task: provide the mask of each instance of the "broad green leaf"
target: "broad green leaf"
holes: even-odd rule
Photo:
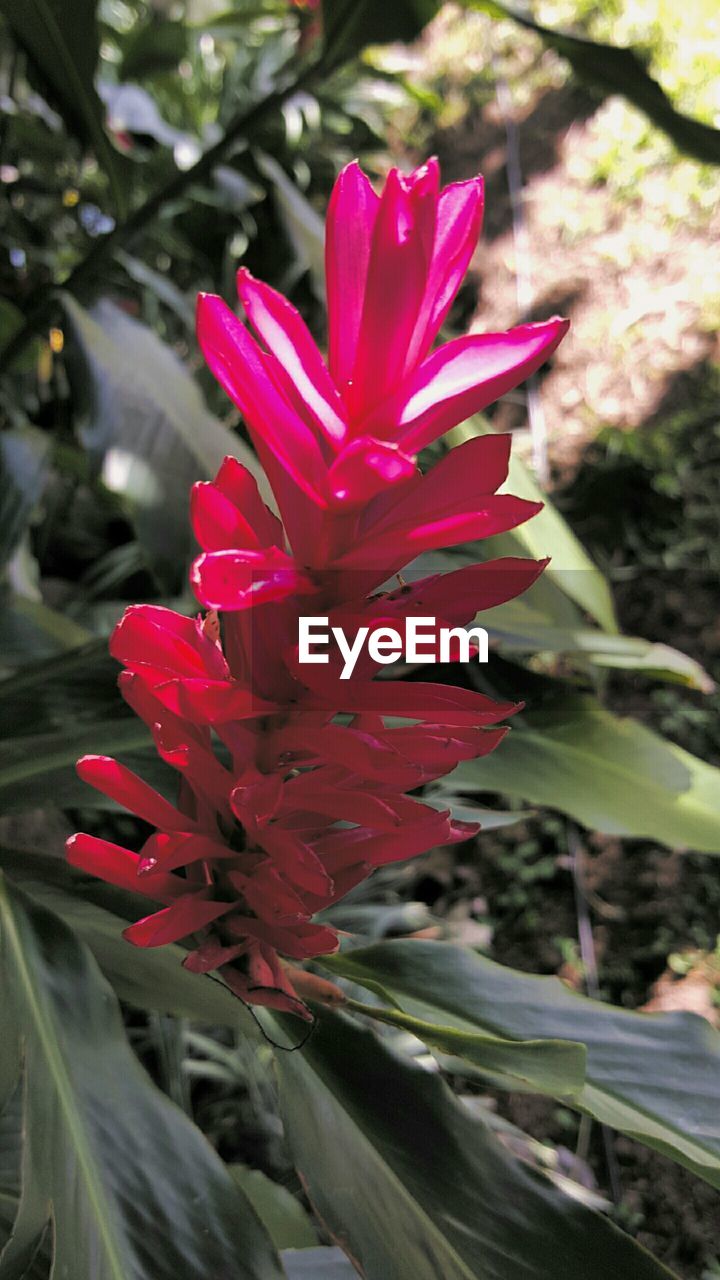
[[[341,901],[319,914],[318,919],[341,931],[346,931],[369,941],[386,936],[404,936],[437,924],[426,904],[419,902],[390,902],[364,901],[354,902],[351,897],[350,901]]]
[[[322,1014],[313,1035],[300,1051],[276,1054],[285,1131],[293,1159],[319,1215],[368,1280],[558,1280],[559,1275],[586,1280],[605,1280],[609,1275],[635,1280],[659,1280],[670,1273],[603,1218],[561,1193],[539,1174],[515,1161],[479,1118],[457,1100],[440,1078],[400,1055],[344,1015]]]
[[[10,1237],[17,1214],[20,1197],[23,1116],[22,1111],[22,1090],[19,1084],[7,1099],[3,1108],[0,1104],[0,1256]],[[48,1233],[22,1280],[47,1280],[51,1262],[49,1250],[50,1239]]]
[[[0,353],[24,325],[24,316],[20,309],[7,298],[0,298]],[[12,362],[11,367],[16,373],[29,373],[35,369],[41,347],[40,339],[31,342],[20,352]]]
[[[415,1005],[412,1012],[405,1012],[403,1001],[389,988],[378,985],[374,990],[385,999],[397,1000],[399,1008],[381,1007],[350,1000],[349,1004],[352,1009],[376,1020],[410,1033],[429,1046],[450,1057],[462,1058],[493,1076],[503,1078],[511,1088],[512,1082],[521,1084],[524,1090],[566,1097],[578,1094],[583,1087],[585,1076],[585,1049],[578,1043],[549,1039],[513,1040],[488,1034],[469,1019],[459,1018],[447,1009],[448,997],[435,1000],[429,996],[421,1011]]]
[[[187,51],[188,43],[188,31],[183,22],[156,18],[149,22],[137,25],[124,43],[122,60],[119,70],[120,81],[141,79],[145,76],[175,70]]]
[[[0,6],[15,38],[25,51],[29,60],[54,103],[58,106],[69,129],[94,149],[98,161],[110,177],[117,207],[123,213],[126,202],[118,171],[120,160],[113,150],[104,130],[104,113],[94,86],[94,79],[99,53],[99,40],[96,16],[96,0],[73,0],[71,20],[64,0],[0,0]]]
[[[289,1280],[355,1280],[358,1274],[350,1261],[338,1247],[320,1247],[316,1248],[283,1250],[281,1257]]]
[[[272,1180],[260,1170],[239,1164],[233,1164],[227,1167],[233,1178],[249,1200],[277,1249],[311,1249],[318,1244],[318,1237],[311,1220],[303,1205],[287,1188]]]
[[[9,429],[0,433],[0,568],[4,568],[26,527],[33,508],[41,496],[47,478],[50,437],[45,433],[29,425],[22,427]]]
[[[708,853],[720,853],[720,769],[702,761],[629,718],[618,717],[601,707],[592,696],[567,693],[558,686],[558,694],[552,705],[522,713],[499,750],[481,761],[461,763],[452,774],[435,785],[441,791],[503,794],[562,811],[587,827],[610,834],[655,839],[670,847],[686,847]]]
[[[538,24],[527,14],[496,0],[461,0],[465,7],[481,10],[496,18],[509,18],[539,35],[547,45],[569,61],[577,75],[607,95],[621,94],[647,115],[651,121],[668,135],[679,149],[703,162],[720,164],[720,129],[677,111],[659,83],[649,74],[642,54],[632,48],[597,42],[563,31],[557,31]]]
[[[261,152],[257,152],[255,158],[260,171],[272,184],[281,220],[291,243],[299,266],[309,271],[314,293],[321,303],[325,301],[324,224],[323,218],[291,180],[274,158]]]
[[[109,655],[106,640],[92,640],[71,650],[41,661],[28,662],[23,668],[0,681],[0,721],[4,738],[50,732],[73,723],[76,727],[89,720],[109,719],[122,711],[122,703],[118,696],[117,683],[118,666]]]
[[[57,915],[87,946],[120,999],[134,1007],[174,1015],[210,1025],[235,1027],[247,1034],[255,1034],[255,1025],[245,1007],[221,982],[212,978],[194,974],[181,966],[187,952],[177,945],[148,949],[135,948],[122,938],[122,931],[134,917],[131,913],[124,917],[87,899],[69,876],[67,885],[48,883],[40,878],[26,879],[29,869],[27,857],[24,865],[13,865],[13,874],[22,891],[36,903]]]
[[[81,646],[90,639],[90,633],[68,616],[49,607],[42,602],[14,592],[3,592],[0,596],[0,666],[7,668],[21,667],[33,659],[40,660]],[[22,719],[13,726],[5,724],[3,730],[22,727]]]
[[[393,0],[392,5],[385,0],[322,0],[325,59],[332,64],[352,58],[367,45],[401,41],[410,42],[418,36],[423,28],[435,15],[439,7],[438,0]]]
[[[411,1013],[424,1018],[429,1010],[442,1009],[455,1025],[478,1027],[493,1034],[522,1039],[539,1035],[583,1043],[587,1048],[586,1084],[570,1103],[606,1124],[664,1153],[720,1188],[720,1035],[706,1022],[692,1013],[644,1014],[618,1009],[576,994],[555,978],[533,976],[507,969],[473,951],[438,942],[407,940],[382,942],[373,947],[323,959],[323,967],[377,991],[386,991]]]
[[[137,752],[150,745],[150,737],[144,725],[136,719],[119,718],[115,720],[88,723],[78,728],[69,728],[65,731],[11,738],[0,742],[0,813],[37,807],[39,796],[51,796],[54,803],[60,806],[78,804],[94,807],[99,802],[92,789],[78,782],[74,770],[75,761],[83,754],[124,754]],[[99,798],[100,807],[106,807],[106,802]]]
[[[119,249],[114,256],[133,280],[156,295],[159,299],[179,317],[190,333],[194,328],[194,308],[186,296],[168,276],[150,266],[141,259]]]
[[[467,799],[461,799],[446,782],[446,789],[441,791],[432,788],[423,793],[423,802],[441,810],[450,809],[457,820],[480,824],[483,832],[512,826],[533,816],[535,811],[531,809],[503,810],[490,809],[482,805],[470,803]]]
[[[539,487],[521,459],[513,452],[511,456],[508,478],[503,490],[528,500],[544,503],[543,511],[512,532],[490,539],[488,545],[490,555],[529,555],[539,560],[550,555],[551,562],[540,580],[522,598],[533,605],[553,624],[563,626],[572,621],[578,624],[582,619],[565,608],[553,588],[559,588],[577,606],[591,615],[605,631],[615,633],[618,629],[611,595],[607,582],[566,522]],[[458,443],[480,435],[493,433],[487,421],[479,414],[449,434],[449,442]]]
[[[477,617],[489,634],[490,644],[504,654],[562,653],[599,667],[641,671],[649,676],[708,692],[714,689],[713,681],[698,662],[670,646],[635,637],[614,634],[584,626],[554,625],[547,615],[534,608],[529,594],[483,613]]]
[[[3,1033],[0,1052],[6,1064],[18,1061],[18,1045],[23,1044],[22,1072],[25,1116],[21,1200],[13,1233],[0,1260],[2,1280],[19,1280],[52,1217],[54,1273],[80,1280],[193,1280],[202,1275],[223,1276],[230,1280],[280,1280],[282,1269],[268,1238],[251,1207],[205,1139],[181,1111],[153,1086],[128,1046],[117,1002],[88,951],[59,919],[31,902],[4,880],[0,882],[1,977],[3,993]]]
[[[80,437],[101,468],[105,485],[125,499],[139,539],[159,579],[174,590],[180,581],[193,546],[188,514],[189,493],[193,481],[212,477],[226,454],[235,454],[249,469],[257,470],[257,461],[247,446],[207,412],[196,384],[171,350],[152,331],[104,299],[88,313],[68,294],[63,300],[76,342],[70,368],[84,416]]]

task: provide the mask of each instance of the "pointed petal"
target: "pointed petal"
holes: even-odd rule
[[[251,690],[233,682],[225,684],[196,681],[177,682],[177,700],[180,713],[213,726],[245,719],[252,719],[277,711],[277,705],[259,697]],[[159,696],[166,690],[160,689]]]
[[[416,761],[423,771],[423,781],[440,777],[449,772],[462,760],[481,758],[489,754],[498,746],[509,730],[507,726],[497,728],[448,726],[436,725],[406,726],[393,728],[386,731],[388,741]]]
[[[97,877],[105,882],[160,902],[168,902],[186,892],[186,884],[181,878],[164,873],[139,875],[141,856],[111,842],[83,833],[79,833],[70,837],[66,844],[67,860],[73,866]]]
[[[225,983],[232,992],[246,1004],[270,1008],[283,1012],[291,1013],[310,1023],[314,1020],[311,1012],[300,999],[279,989],[262,987],[256,984],[251,986],[248,977],[230,964],[224,966],[219,970]]]
[[[204,551],[215,551],[233,548],[248,549],[259,549],[261,541],[249,522],[235,504],[212,482],[199,482],[194,484],[191,491],[190,514],[193,531],[198,542]]]
[[[186,617],[162,606],[136,605],[127,608],[110,639],[110,653],[120,662],[130,667],[140,664],[149,664],[179,675],[191,677],[227,678],[227,669],[220,647],[206,635],[196,619]]]
[[[286,831],[276,824],[261,827],[256,834],[256,843],[267,852],[278,870],[299,888],[322,896],[332,889],[332,883],[321,863],[311,848],[290,831]]]
[[[510,433],[475,437],[457,446],[450,451],[413,485],[397,495],[381,517],[370,529],[373,536],[382,531],[399,526],[429,523],[444,515],[460,514],[480,508],[487,496],[494,494],[507,478],[512,439]]]
[[[477,244],[483,216],[483,178],[479,176],[468,181],[451,184],[439,194],[436,233],[423,307],[409,352],[409,359],[412,364],[425,357],[446,316],[462,282]]]
[[[282,516],[282,520],[292,552],[305,564],[311,564],[325,512],[316,502],[311,500],[305,492],[297,486],[283,464],[261,440],[256,439],[255,444],[259,459],[266,474]],[[274,544],[282,547],[285,541],[284,537],[273,540]]]
[[[252,434],[262,440],[287,469],[296,485],[320,505],[324,505],[323,479],[325,468],[322,456],[311,426],[304,421],[278,389],[268,372],[264,355],[241,322],[219,297],[201,294],[198,299],[197,320],[198,341],[211,371],[240,410]]]
[[[422,552],[486,538],[508,531],[529,519],[542,509],[542,504],[503,494],[486,497],[480,496],[477,509],[433,518],[431,513],[425,523],[388,528],[377,535],[356,542],[355,546],[335,561],[335,570],[357,570],[385,569],[385,579],[416,558]]]
[[[431,162],[407,178],[395,170],[390,171],[382,194],[373,236],[355,366],[346,397],[353,421],[361,422],[372,408],[393,393],[406,373],[409,348],[425,295],[435,229],[438,194],[438,164]]]
[[[315,774],[309,773],[293,779],[285,785],[285,805],[338,821],[345,821],[373,827],[381,830],[392,829],[399,825],[399,818],[391,803],[384,799],[373,795],[366,789],[359,791],[337,787],[322,787],[313,784]]]
[[[393,444],[364,436],[354,440],[339,454],[328,473],[329,496],[333,505],[342,510],[364,505],[376,496],[404,483],[418,475],[415,459],[409,456]]]
[[[203,891],[199,894],[186,893],[168,907],[131,925],[123,931],[122,937],[137,947],[157,947],[176,942],[205,927],[213,921],[230,912],[235,907],[234,903],[219,902],[206,899]]]
[[[196,595],[206,608],[231,611],[251,608],[256,604],[276,602],[297,594],[311,594],[316,588],[309,578],[297,568],[294,559],[278,548],[273,546],[256,552],[231,550],[211,552],[201,555],[192,565],[191,582]]]
[[[420,820],[397,831],[366,835],[351,842],[345,841],[341,843],[342,833],[334,833],[318,843],[318,850],[323,858],[330,857],[340,843],[340,850],[346,849],[348,858],[375,866],[397,861],[403,861],[416,856],[446,841],[449,830],[449,813],[435,810],[424,806],[425,813]]]
[[[297,310],[278,292],[254,278],[244,267],[237,274],[238,293],[249,320],[275,361],[273,372],[284,393],[306,421],[312,421],[334,446],[338,446],[348,433],[344,406],[310,331]]]
[[[391,780],[393,785],[410,788],[417,784],[418,770],[410,760],[399,755],[387,741],[355,728],[331,724],[322,726],[288,724],[279,729],[271,741],[280,758],[287,753],[297,752],[340,765],[349,771],[370,779]]]
[[[226,456],[215,478],[214,484],[226,498],[230,499],[247,520],[257,535],[260,545],[265,546],[274,545],[283,546],[283,537],[282,524],[278,518],[267,506],[261,497],[256,479],[247,468],[232,456]]]
[[[393,591],[384,602],[386,610],[395,609],[406,616],[417,614],[440,616],[451,625],[464,625],[480,613],[493,608],[519,596],[533,584],[550,561],[546,560],[536,561],[515,557],[504,557],[482,563],[471,565],[444,575],[434,575],[404,588]]]
[[[241,780],[234,788],[231,795],[231,807],[243,825],[252,826],[265,824],[275,815],[281,802],[283,794],[283,781],[279,775],[257,775],[250,781]]]
[[[290,977],[273,948],[261,945],[249,951],[247,971],[248,995],[249,1002],[291,1012],[312,1023],[313,1015],[296,993]]]
[[[328,668],[298,664],[296,670],[298,677],[308,688],[337,712],[352,713],[375,712],[383,716],[394,716],[454,726],[492,725],[520,711],[522,704],[497,702],[475,691],[448,685],[410,681],[394,681],[388,680],[361,682],[340,679]]]
[[[138,858],[139,862],[137,873],[143,885],[156,879],[159,873],[181,868],[203,860],[209,861],[237,858],[236,852],[212,837],[192,834],[156,832],[146,841]],[[170,877],[181,889],[187,891],[187,882],[177,877]]]
[[[186,956],[181,963],[183,967],[194,973],[203,974],[219,969],[246,953],[249,944],[245,942],[224,946],[216,937],[210,937],[197,948]]]
[[[518,385],[538,369],[554,351],[567,331],[569,322],[559,317],[542,323],[524,325],[504,333],[469,335],[446,344],[431,354],[390,400],[380,406],[362,423],[363,431],[397,440],[407,452],[416,453],[453,427],[486,407]]]
[[[373,229],[380,200],[356,160],[341,172],[334,186],[327,211],[325,260],[326,269],[330,372],[342,395],[352,377],[360,328]]]
[[[295,959],[310,958],[319,954],[324,954],[337,950],[338,940],[334,931],[326,926],[308,923],[290,927],[273,924],[253,918],[236,916],[226,923],[229,931],[238,936],[245,934],[273,947],[283,954]]]
[[[186,679],[167,679],[167,672],[150,667],[143,668],[138,667],[137,674],[151,686],[154,695],[162,705],[175,715],[195,723],[199,726],[214,726],[270,714],[278,709],[277,704],[261,698],[251,689],[235,681],[217,681]]]
[[[260,918],[282,924],[290,924],[307,919],[309,913],[302,899],[279,873],[267,863],[248,875],[233,871],[228,872],[228,877],[234,888],[238,889],[250,909]]]
[[[153,826],[173,831],[192,831],[196,824],[167,801],[156,791],[131,771],[114,759],[97,755],[86,755],[77,762],[76,770],[80,778]]]

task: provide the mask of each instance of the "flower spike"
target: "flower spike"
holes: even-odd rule
[[[299,313],[284,297],[242,268],[237,277],[240,302],[254,335],[221,299],[203,294],[198,301],[198,337],[208,365],[244,417],[281,515],[266,506],[253,475],[234,458],[226,458],[213,482],[198,482],[191,496],[191,520],[201,551],[191,570],[191,584],[206,616],[187,617],[155,604],[129,607],[110,639],[111,653],[123,666],[119,687],[130,708],[148,725],[160,757],[179,775],[176,805],[114,759],[87,755],[78,764],[79,776],[155,828],[138,853],[82,833],[67,842],[70,864],[150,901],[157,908],[125,929],[127,942],[144,948],[186,942],[185,968],[199,974],[216,971],[239,999],[311,1018],[302,996],[323,989],[296,965],[337,948],[335,930],[313,920],[378,867],[418,856],[439,844],[468,839],[478,830],[406,793],[498,748],[519,705],[448,684],[376,678],[382,665],[368,650],[345,680],[338,651],[322,666],[299,661],[298,619],[315,615],[374,634],[391,625],[407,631],[422,617],[460,629],[529,588],[548,562],[505,557],[389,588],[387,583],[421,552],[496,535],[529,519],[541,506],[498,491],[506,482],[511,437],[491,435],[470,439],[424,471],[417,456],[427,445],[535,372],[555,350],[568,325],[558,318],[501,333],[472,335],[432,348],[475,250],[484,208],[481,178],[440,189],[438,164],[434,159],[409,175],[392,169],[379,196],[355,162],[341,172],[329,202],[326,242],[329,355],[327,364]]]

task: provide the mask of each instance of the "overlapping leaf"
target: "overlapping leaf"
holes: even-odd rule
[[[241,1030],[244,1035],[257,1035],[256,1026],[246,1008],[223,983],[211,977],[194,974],[181,966],[186,953],[179,945],[148,949],[133,949],[122,937],[122,930],[147,907],[139,903],[136,913],[126,903],[124,915],[99,904],[86,896],[70,876],[64,877],[65,883],[50,883],[40,872],[35,879],[20,879],[29,870],[16,860],[9,864],[23,892],[39,905],[53,912],[77,935],[92,953],[98,965],[120,999],[134,1007],[187,1018],[195,1022]],[[110,902],[114,895],[98,885],[98,892]]]
[[[280,1280],[282,1269],[268,1238],[250,1206],[202,1135],[148,1080],[126,1042],[118,1005],[88,952],[56,917],[34,904],[3,880],[0,884],[1,981],[3,1000],[0,1076],[4,1103],[15,1093],[15,1071],[21,1071],[26,1118],[18,1215],[0,1261],[1,1280],[16,1280],[25,1275],[52,1218],[54,1274],[72,1276],[74,1280],[196,1280],[199,1275],[222,1276],[228,1280]]]
[[[123,211],[125,202],[118,172],[120,160],[115,154],[104,131],[103,110],[94,85],[99,46],[95,0],[74,0],[71,22],[63,0],[2,0],[2,10],[15,38],[24,49],[44,88],[62,111],[66,123],[84,141],[93,147],[100,163],[110,175],[117,205]]]
[[[253,470],[257,464],[251,451],[205,409],[198,387],[171,350],[149,329],[104,300],[89,314],[70,295],[65,295],[65,306],[75,339],[74,357],[69,366],[86,420],[80,431],[87,449],[101,467],[104,483],[126,501],[143,548],[159,579],[175,588],[182,582],[182,570],[192,546],[188,517],[188,495],[192,482],[213,476],[226,454],[232,453]]]
[[[414,940],[386,942],[322,960],[325,967],[382,994],[419,1019],[461,1031],[480,1030],[521,1040],[536,1036],[550,1036],[584,1044],[587,1051],[586,1082],[570,1102],[596,1119],[665,1153],[720,1188],[720,1035],[698,1016],[684,1013],[650,1015],[621,1010],[577,995],[556,979],[523,974],[504,967],[472,951],[447,944]]]
[[[439,1078],[400,1056],[343,1015],[323,1015],[316,1031],[302,1050],[277,1056],[284,1123],[293,1158],[319,1214],[368,1280],[547,1280],[561,1276],[600,1280],[610,1275],[628,1280],[659,1280],[669,1272],[599,1215],[561,1193],[540,1175],[516,1162],[480,1120],[458,1102]]]
[[[438,788],[450,787],[454,792],[499,793],[562,811],[589,828],[615,835],[651,838],[671,847],[685,847],[708,853],[720,853],[720,771],[634,721],[605,710],[593,697],[571,693],[558,683],[556,699],[545,707],[530,707],[516,723],[499,751],[481,761],[461,764]]]

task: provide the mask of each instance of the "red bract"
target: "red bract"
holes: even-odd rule
[[[408,176],[392,171],[379,198],[355,163],[342,172],[331,197],[327,230],[329,364],[325,363],[302,318],[285,298],[241,270],[239,295],[256,338],[219,298],[202,296],[198,308],[198,336],[210,368],[244,415],[283,518],[268,510],[248,469],[228,457],[213,482],[195,485],[190,511],[201,552],[190,577],[206,618],[190,619],[158,606],[130,607],[112,636],[111,652],[123,665],[121,693],[153,734],[158,753],[181,775],[175,806],[121,765],[104,757],[86,756],[77,766],[82,777],[157,829],[138,854],[84,834],[68,842],[71,863],[159,903],[159,909],[127,928],[126,938],[140,947],[192,940],[185,963],[194,972],[218,971],[243,1000],[309,1016],[280,957],[298,961],[335,949],[335,932],[311,919],[380,866],[474,834],[475,829],[405,794],[496,747],[507,730],[498,723],[518,710],[468,689],[419,681],[376,680],[380,665],[364,654],[351,681],[341,679],[338,654],[319,667],[298,661],[298,617],[318,614],[346,628],[401,626],[412,616],[431,615],[441,625],[458,626],[527,589],[545,563],[507,558],[377,591],[419,553],[508,531],[535,513],[539,505],[497,492],[506,480],[510,443],[507,436],[479,437],[451,451],[425,475],[417,465],[417,451],[532,373],[552,352],[568,326],[560,318],[498,334],[470,336],[430,350],[473,254],[482,215],[481,179],[439,190],[436,161]]]

